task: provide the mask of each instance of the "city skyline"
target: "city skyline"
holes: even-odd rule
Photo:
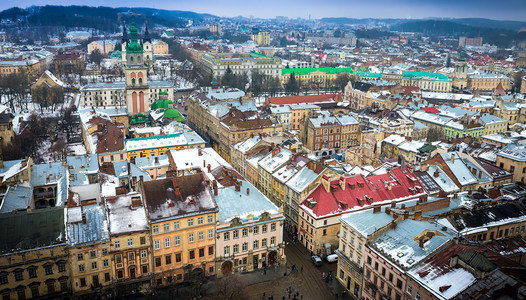
[[[191,11],[199,13],[207,13],[223,17],[232,17],[239,16],[265,18],[273,18],[277,16],[286,16],[292,18],[302,17],[306,19],[310,17],[316,19],[327,17],[372,18],[391,18],[412,19],[435,18],[485,18],[499,20],[507,20],[526,21],[526,15],[522,12],[526,11],[526,1],[506,0],[497,2],[486,0],[478,1],[474,0],[456,1],[450,0],[427,2],[412,0],[397,1],[395,5],[389,0],[379,0],[372,3],[363,3],[356,1],[333,0],[325,2],[321,5],[318,1],[311,0],[301,1],[280,1],[272,0],[264,4],[253,2],[246,3],[242,6],[234,0],[225,0],[221,1],[203,0],[198,2],[187,0],[183,0],[176,3],[165,0],[161,0],[151,4],[136,0],[124,1],[119,0],[110,2],[97,0],[87,2],[78,0],[67,1],[63,0],[22,0],[20,1],[8,1],[0,4],[0,9],[4,10],[16,6],[24,8],[34,5],[38,6],[49,5],[78,5],[101,6],[122,7],[149,7],[159,9]],[[277,11],[276,7],[282,8]]]

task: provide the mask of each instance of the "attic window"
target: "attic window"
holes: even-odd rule
[[[358,187],[363,188],[364,187],[364,183],[362,182],[357,182],[358,186]]]

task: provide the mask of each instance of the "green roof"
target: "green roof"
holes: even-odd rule
[[[163,117],[166,118],[172,119],[179,122],[184,122],[185,120],[181,115],[176,109],[167,109],[164,113]]]
[[[282,75],[290,74],[293,73],[296,75],[307,75],[313,72],[319,71],[328,74],[332,74],[347,73],[351,74],[354,72],[352,68],[339,68],[326,67],[322,68],[296,68],[298,69],[290,68],[286,68],[282,69]]]
[[[65,243],[64,207],[54,207],[56,208],[34,209],[31,213],[23,212],[0,214],[0,239],[3,243],[0,243],[0,252],[15,250],[24,250],[57,244]]]
[[[168,109],[170,104],[173,104],[173,101],[166,99],[158,99],[153,102],[151,106],[151,110],[164,109]]]
[[[439,80],[447,80],[445,81],[451,80],[445,75],[440,73],[428,72],[405,71],[404,71],[402,73],[404,79],[427,77],[430,79]]]
[[[251,51],[250,54],[251,58],[252,57],[267,58],[268,58],[268,57],[260,53],[255,51]]]
[[[168,92],[166,91],[161,91],[157,94],[162,95],[168,95]]]
[[[436,149],[437,149],[437,147],[433,145],[428,143],[429,144],[426,144],[417,150],[420,152],[423,153],[430,153]]]
[[[129,53],[143,53],[143,49],[141,45],[139,44],[137,40],[138,36],[137,32],[139,31],[135,25],[134,19],[133,21],[132,19],[132,24],[130,28],[130,33],[131,39],[130,37],[130,42],[126,47],[126,52]]]
[[[175,35],[173,33],[169,31],[166,31],[164,32],[167,36],[172,37]]]
[[[114,51],[111,55],[111,59],[112,58],[122,59],[122,52],[118,50]]]
[[[183,133],[178,133],[163,135],[157,135],[148,137],[132,138],[124,140],[127,142],[132,141],[155,140],[168,138],[171,138],[176,137],[181,135]]]
[[[365,72],[359,71],[361,72],[356,72],[356,74],[357,76],[373,78],[382,78],[382,75],[384,74],[380,73]]]

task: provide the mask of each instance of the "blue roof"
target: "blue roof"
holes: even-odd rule
[[[391,223],[394,219],[390,214],[386,214],[383,210],[377,213],[373,213],[373,209],[369,209],[360,211],[343,215],[340,219],[345,224],[353,229],[360,234],[367,238],[367,237],[383,227]]]
[[[94,204],[90,205],[70,208],[67,209],[67,228],[68,242],[70,246],[77,246],[101,242],[109,240],[109,233],[105,207],[98,204]],[[83,213],[85,215],[86,223],[84,224],[82,218]]]
[[[15,210],[24,210],[31,205],[33,187],[17,186],[9,186],[2,200],[0,207],[0,213],[8,213]]]
[[[61,162],[50,162],[52,163],[38,164],[34,164],[33,169],[31,173],[31,182],[34,187],[49,185],[58,183],[61,177],[65,176],[66,172],[66,168],[62,164]]]
[[[97,154],[88,154],[90,155],[76,156],[67,156],[67,162],[69,173],[69,185],[74,186],[88,185],[89,183],[88,174],[97,174],[99,170],[98,158]]]

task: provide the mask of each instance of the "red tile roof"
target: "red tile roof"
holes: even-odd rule
[[[427,111],[425,112],[437,114],[440,113],[440,109],[439,111],[436,107],[427,107],[425,108],[420,108],[420,110]]]
[[[336,94],[332,94],[312,95],[294,96],[274,97],[269,97],[267,100],[267,104],[274,105],[301,104],[306,103],[312,103],[337,102],[341,101],[341,93]]]
[[[334,180],[330,182],[331,191],[328,193],[322,183],[300,204],[305,211],[311,210],[314,218],[321,218],[331,215],[335,215],[342,214],[347,212],[370,208],[372,204],[387,201],[403,201],[418,198],[426,193],[417,177],[406,169],[402,170],[399,166],[391,169],[390,173],[365,177],[362,175],[357,175],[345,178],[345,189],[340,188],[340,180]]]
[[[419,87],[411,86],[402,86],[404,89],[404,94],[417,94],[421,93],[421,89]]]

